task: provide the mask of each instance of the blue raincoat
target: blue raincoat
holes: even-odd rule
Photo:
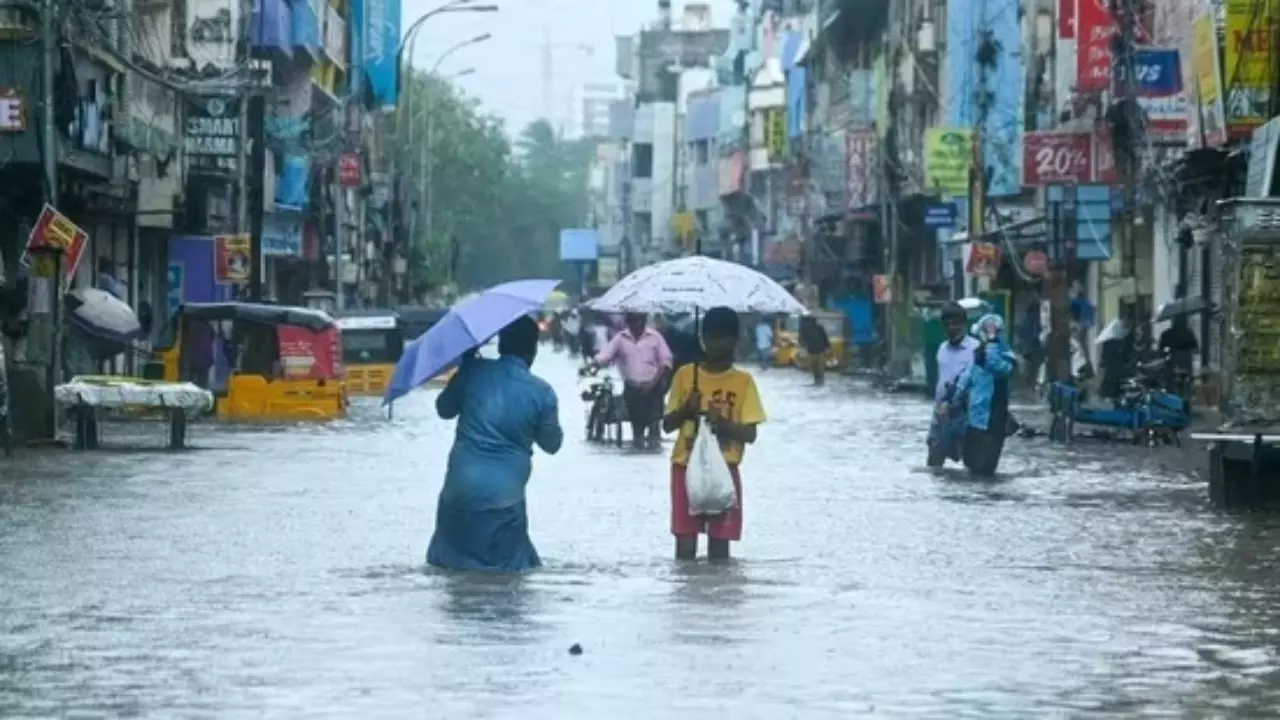
[[[984,327],[994,331],[997,335],[986,340],[975,352],[975,362],[960,376],[952,400],[953,408],[966,410],[968,426],[981,431],[988,430],[992,419],[993,410],[1007,419],[1007,381],[1015,368],[1012,351],[999,335],[1004,329],[1003,321],[999,316],[992,314],[985,316],[976,323],[971,332],[982,339]],[[1002,422],[997,428],[1002,434],[1006,430]]]
[[[1012,352],[1000,337],[1004,324],[997,315],[986,315],[972,329],[981,342],[974,355],[974,361],[960,377],[952,403],[954,410],[964,409],[967,419],[962,448],[963,462],[973,475],[981,477],[993,477],[998,467],[1010,420],[1008,408],[1009,400],[1009,380],[1015,366]]]

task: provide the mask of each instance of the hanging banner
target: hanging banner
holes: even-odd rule
[[[1110,89],[1113,76],[1114,57],[1112,46],[1118,31],[1118,26],[1110,8],[1111,0],[1078,0],[1075,17],[1078,43],[1076,58],[1077,66],[1076,93],[1104,92]],[[1136,24],[1134,35],[1137,46],[1150,44],[1150,17],[1142,17]]]
[[[398,96],[399,71],[397,56],[401,39],[401,0],[352,0],[350,8],[351,27],[363,29],[362,37],[357,37],[353,43],[352,56],[365,74],[374,102],[384,110],[396,107]]]
[[[973,161],[972,130],[962,129],[930,128],[925,131],[924,146],[924,165],[927,189],[946,195],[963,196],[968,192],[970,169]]]
[[[185,287],[185,263],[178,261],[168,263],[166,286],[166,318],[172,318],[178,311],[183,303]]]
[[[846,131],[846,211],[854,218],[873,218],[877,214],[870,207],[876,202],[880,169],[877,164],[877,135],[874,129],[851,129]]]
[[[882,274],[873,275],[873,294],[874,304],[883,305],[891,304],[893,300],[892,284],[889,276]]]
[[[1275,76],[1273,69],[1275,60],[1271,53],[1276,19],[1276,7],[1280,0],[1228,0],[1225,4],[1225,47],[1222,54],[1224,62],[1225,96],[1226,124],[1231,138],[1248,137],[1249,133],[1270,118],[1271,87]]]
[[[239,235],[219,235],[214,237],[215,267],[215,280],[220,283],[229,284],[241,284],[250,282],[252,270],[250,237],[244,234]]]
[[[1092,139],[1089,133],[1049,132],[1029,132],[1023,138],[1023,186],[1040,187],[1052,183],[1082,183],[1091,181],[1093,172],[1093,154]]]
[[[775,163],[781,162],[786,156],[787,147],[786,112],[783,108],[767,110],[766,121],[766,144],[770,162]]]
[[[972,242],[967,244],[966,253],[965,271],[967,275],[978,277],[995,278],[999,270],[1001,258],[1001,250],[997,245],[983,242]]]
[[[1191,42],[1191,57],[1189,77],[1192,81],[1188,87],[1189,94],[1195,100],[1189,104],[1190,114],[1189,121],[1193,130],[1191,134],[1192,147],[1212,147],[1224,145],[1228,138],[1224,108],[1217,36],[1212,11],[1206,10],[1197,16],[1192,25]]]

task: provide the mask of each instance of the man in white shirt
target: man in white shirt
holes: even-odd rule
[[[581,321],[577,310],[570,310],[565,316],[563,322],[563,329],[571,355],[575,354],[579,351],[581,327]]]
[[[949,388],[954,385],[966,368],[972,364],[975,350],[979,344],[979,340],[967,333],[967,316],[965,311],[958,303],[950,303],[942,310],[942,319],[948,339],[940,345],[937,352],[938,382],[935,391],[935,399],[941,401],[946,398]]]

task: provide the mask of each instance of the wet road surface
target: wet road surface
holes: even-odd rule
[[[913,399],[880,397],[834,377],[819,391],[793,370],[765,371],[759,383],[771,420],[744,463],[746,531],[731,566],[679,565],[670,558],[666,457],[583,445],[573,365],[548,353],[535,368],[559,388],[568,441],[558,457],[538,456],[529,498],[533,535],[547,568],[521,577],[458,577],[425,570],[422,564],[453,426],[432,417],[432,392],[414,394],[387,423],[372,402],[349,421],[329,427],[267,431],[196,430],[197,450],[181,454],[122,452],[28,454],[0,474],[0,717],[661,718],[724,710],[736,718],[1131,716],[1273,715],[1280,703],[1276,575],[1280,524],[1263,517],[1226,517],[1209,510],[1202,485],[1177,467],[1180,455],[1088,444],[1066,449],[1034,441],[1010,441],[999,481],[976,484],[958,470],[934,476],[922,470],[927,407]]]

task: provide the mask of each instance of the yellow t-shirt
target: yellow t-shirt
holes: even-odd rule
[[[716,406],[736,423],[755,425],[765,422],[766,416],[752,374],[734,367],[719,373],[710,372],[700,367],[697,374],[697,385],[701,395],[701,409],[705,412]],[[679,368],[673,377],[666,404],[666,413],[675,412],[682,404],[694,386],[694,366],[690,364]],[[696,422],[686,422],[681,426],[671,457],[673,464],[686,465],[691,454],[697,427]],[[731,464],[739,464],[743,458],[744,446],[740,443],[722,443],[721,449],[726,461]]]

